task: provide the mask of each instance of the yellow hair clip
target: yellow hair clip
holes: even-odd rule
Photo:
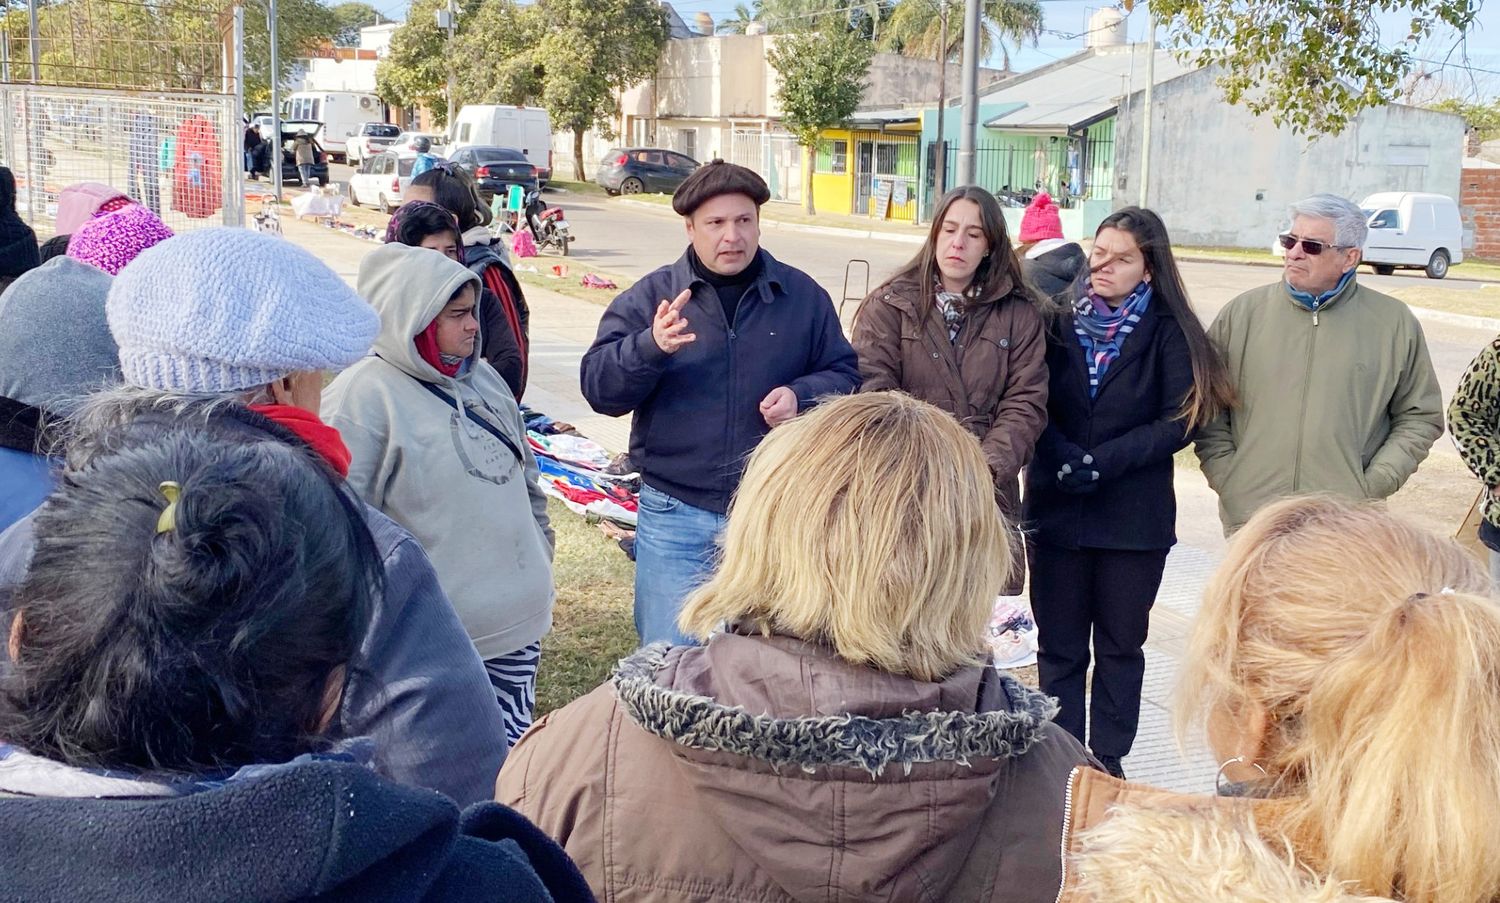
[[[157,521],[156,530],[157,535],[175,530],[176,524],[176,511],[181,492],[180,484],[173,481],[164,481],[159,486],[159,490],[166,499],[168,503],[159,516]]]

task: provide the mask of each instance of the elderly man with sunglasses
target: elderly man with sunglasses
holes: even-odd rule
[[[1383,499],[1396,492],[1415,471],[1445,427],[1440,390],[1420,324],[1405,303],[1361,285],[1355,277],[1367,232],[1366,215],[1354,203],[1336,195],[1318,194],[1292,205],[1290,230],[1278,237],[1286,255],[1282,281],[1237,296],[1217,317],[1209,332],[1225,355],[1238,394],[1238,405],[1201,431],[1195,446],[1206,478],[1219,496],[1221,521],[1227,534],[1235,532],[1262,506],[1286,496],[1325,492],[1361,499]]]

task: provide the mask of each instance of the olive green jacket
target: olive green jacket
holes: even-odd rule
[[[1404,302],[1359,285],[1357,278],[1313,313],[1293,300],[1283,282],[1266,286],[1237,296],[1215,319],[1209,333],[1224,353],[1238,396],[1238,405],[1201,431],[1195,447],[1208,483],[1219,495],[1221,520],[1227,534],[1239,529],[1261,506],[1288,496],[1326,491],[1358,499],[1383,499],[1396,492],[1415,471],[1444,429],[1441,393],[1420,324]]]

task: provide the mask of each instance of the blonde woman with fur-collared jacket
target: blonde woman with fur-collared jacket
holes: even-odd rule
[[[943,411],[904,394],[881,392],[834,399],[772,431],[752,455],[726,526],[721,567],[711,581],[687,598],[678,626],[705,646],[649,646],[620,663],[612,681],[537,722],[510,754],[497,793],[564,846],[602,901],[906,901],[1054,903],[1060,884],[1064,789],[1069,772],[1089,759],[1075,739],[1052,723],[1054,702],[984,663],[978,655],[993,599],[1012,561],[980,443]]]
[[[1179,681],[1178,731],[1201,725],[1221,765],[1219,797],[1193,797],[1146,788],[1079,771],[1070,782],[1064,902],[1117,901],[1400,901],[1404,903],[1488,903],[1500,898],[1500,615],[1483,569],[1457,544],[1414,527],[1367,503],[1328,497],[1306,497],[1271,504],[1240,530],[1207,592]]]

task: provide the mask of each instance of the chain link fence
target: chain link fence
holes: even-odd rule
[[[208,225],[241,225],[245,220],[241,193],[240,120],[233,96],[206,94],[151,95],[89,89],[23,85],[0,85],[0,100],[6,113],[0,126],[0,163],[11,168],[16,178],[18,212],[40,234],[52,234],[59,190],[75,182],[90,181],[105,182],[152,209],[176,232]]]

